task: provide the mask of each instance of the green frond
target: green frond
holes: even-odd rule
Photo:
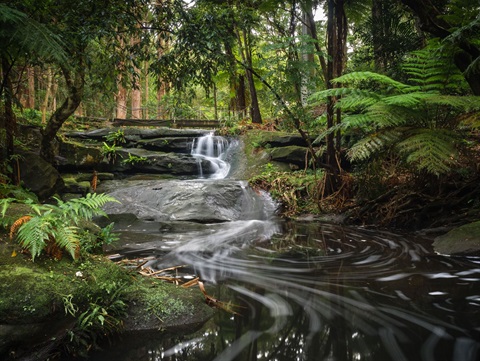
[[[415,107],[422,103],[424,100],[432,97],[432,93],[422,92],[414,92],[410,93],[390,96],[383,99],[383,102],[389,105],[399,106],[404,107]],[[437,95],[439,94],[434,94]]]
[[[423,113],[414,108],[394,105],[390,105],[380,102],[369,108],[367,113],[379,129],[394,127],[414,126],[418,123],[422,121]]]
[[[439,175],[451,171],[454,165],[457,154],[456,144],[458,143],[458,139],[454,132],[443,129],[415,129],[412,134],[397,144],[399,151],[406,156],[407,163],[411,163],[420,171],[424,170],[432,174]]]
[[[33,260],[42,253],[43,249],[44,250],[52,232],[53,228],[51,224],[48,220],[48,218],[38,217],[33,217],[27,222],[23,224],[19,229],[17,235],[17,239],[20,245],[25,248],[28,249],[31,254]]]
[[[480,109],[480,96],[464,96],[442,95],[432,95],[424,99],[426,103],[434,105],[440,105],[452,107],[452,108],[456,108],[461,111],[472,111]]]
[[[382,99],[378,96],[370,96],[366,94],[358,95],[354,95],[342,98],[337,102],[337,106],[346,112],[357,112],[369,107],[375,104]]]
[[[390,129],[386,130],[372,134],[356,143],[349,151],[348,154],[349,158],[353,161],[362,161],[368,159],[374,155],[385,150],[385,149],[398,141],[401,137],[401,132],[396,129]]]
[[[360,113],[362,114],[348,114],[344,116],[342,121],[343,129],[359,129],[363,131],[369,131],[374,130],[372,126],[376,123],[372,120],[371,114],[366,114]]]
[[[372,81],[400,91],[403,91],[410,88],[410,86],[397,81],[385,75],[367,71],[365,72],[356,72],[348,73],[337,78],[331,81],[338,83],[355,83],[359,82]]]
[[[73,259],[75,258],[76,251],[80,244],[80,238],[78,232],[78,228],[74,226],[69,226],[63,227],[57,229],[55,233],[55,243],[61,248],[66,250],[70,254]]]
[[[370,97],[375,99],[379,99],[382,97],[378,93],[370,91],[360,89],[352,88],[344,88],[335,88],[323,90],[312,94],[309,99],[310,102],[323,102],[329,97],[341,97],[347,95],[352,96],[368,98]]]
[[[78,223],[78,219],[83,219],[90,220],[94,217],[100,215],[105,215],[102,209],[104,205],[110,202],[118,202],[116,199],[108,195],[103,194],[89,193],[84,197],[71,200],[61,205],[62,209],[64,209],[65,213],[73,217],[74,223]]]
[[[46,204],[44,205],[31,205],[32,209],[36,212],[29,221],[21,225],[18,230],[17,237],[18,242],[24,247],[30,251],[33,259],[41,254],[47,246],[47,241],[51,240],[57,244],[61,249],[65,249],[74,259],[78,246],[80,245],[79,230],[76,226],[81,220],[91,220],[94,216],[104,214],[101,208],[108,202],[119,202],[111,196],[100,194],[89,194],[83,198],[73,199],[67,202],[57,199],[57,205]]]

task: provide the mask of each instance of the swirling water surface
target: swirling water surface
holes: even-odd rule
[[[208,293],[223,301],[236,305],[237,315],[220,310],[203,329],[192,335],[171,336],[159,335],[128,337],[101,353],[93,356],[92,360],[358,360],[432,361],[437,360],[471,361],[480,359],[480,259],[473,257],[448,257],[436,254],[431,250],[429,241],[384,232],[320,223],[297,223],[277,222],[270,237],[259,237],[258,227],[233,242],[221,243],[203,250],[188,243],[198,244],[198,237],[193,236],[169,245],[169,257],[158,257],[158,268],[165,267],[165,258],[172,264],[188,264],[194,275],[204,280]],[[222,240],[222,233],[236,233],[234,228],[212,231]]]

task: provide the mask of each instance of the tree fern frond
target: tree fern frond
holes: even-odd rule
[[[360,113],[362,114],[349,114],[344,116],[343,119],[342,124],[344,124],[343,129],[348,129],[355,128],[359,129],[363,131],[369,131],[373,129],[372,127],[375,123],[372,118],[370,114],[366,114]]]
[[[457,153],[456,145],[458,142],[458,138],[453,131],[442,129],[416,129],[405,139],[397,144],[399,151],[405,155],[407,163],[414,164],[417,169],[426,171],[432,174],[439,175],[451,171],[456,159]]]
[[[378,102],[382,98],[376,97],[371,97],[353,96],[349,96],[340,99],[337,103],[337,107],[341,108],[344,111],[357,112],[369,107]]]
[[[422,114],[410,107],[405,107],[385,104],[381,102],[376,104],[369,108],[367,113],[379,129],[394,127],[399,127],[410,126],[418,122]]]
[[[411,93],[403,94],[386,97],[382,100],[385,104],[405,107],[415,107],[421,103],[425,99],[431,97],[431,93],[421,92],[413,92]]]
[[[401,136],[399,130],[394,129],[386,130],[372,134],[356,143],[349,151],[348,154],[349,158],[353,161],[361,160],[366,160],[375,154],[380,152],[384,150],[385,148],[390,146],[399,140]]]
[[[382,97],[377,93],[370,91],[353,88],[331,88],[333,89],[328,89],[313,93],[309,98],[309,101],[314,103],[317,102],[323,102],[329,97],[339,97],[347,95],[350,95],[359,97],[379,99]]]
[[[464,96],[442,95],[431,95],[424,99],[426,103],[447,106],[463,111],[472,111],[480,109],[480,96]]]
[[[354,72],[345,74],[332,80],[332,82],[339,83],[351,83],[367,81],[373,81],[380,84],[402,91],[410,88],[410,86],[406,84],[397,81],[385,75],[367,71],[365,72]]]

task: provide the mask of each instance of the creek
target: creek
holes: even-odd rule
[[[103,188],[123,203],[106,209],[121,235],[121,242],[109,251],[124,257],[149,257],[149,267],[160,270],[171,266],[188,265],[175,274],[186,279],[198,276],[204,283],[209,294],[226,303],[235,313],[220,310],[201,330],[189,335],[142,334],[125,336],[91,356],[90,360],[142,361],[153,360],[286,360],[471,361],[480,359],[480,258],[443,256],[434,253],[429,240],[414,236],[318,222],[293,222],[280,219],[275,214],[275,204],[268,195],[252,191],[246,182],[229,178],[235,146],[211,135],[197,140],[192,150],[193,156],[209,159],[217,170],[207,179],[199,172],[199,179],[171,180],[129,180],[105,182]]]

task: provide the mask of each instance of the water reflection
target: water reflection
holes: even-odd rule
[[[467,361],[480,360],[480,259],[448,257],[434,255],[427,242],[411,237],[324,224],[286,224],[280,233],[267,240],[256,240],[247,247],[238,247],[228,252],[195,252],[175,251],[175,260],[192,266],[193,272],[206,281],[207,291],[219,299],[240,306],[238,316],[221,311],[198,333],[188,336],[156,336],[124,339],[107,352],[92,356],[92,360],[337,360],[406,360],[442,360]]]

